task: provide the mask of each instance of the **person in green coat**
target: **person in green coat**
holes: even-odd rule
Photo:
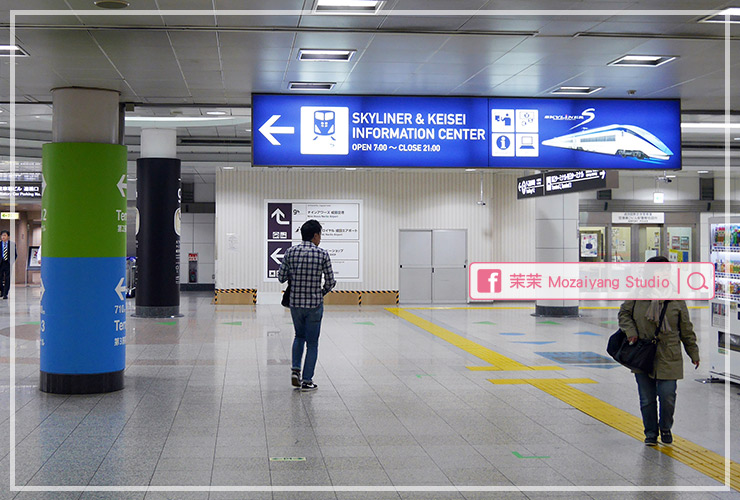
[[[662,443],[669,444],[673,441],[671,430],[673,424],[676,399],[677,380],[683,379],[683,360],[681,350],[681,344],[697,369],[700,362],[697,340],[685,300],[668,301],[664,320],[660,328],[654,365],[652,373],[645,373],[638,370],[633,370],[637,382],[645,437],[645,445],[656,446],[659,434]],[[638,338],[649,340],[654,336],[665,300],[658,300],[635,300],[623,302],[618,313],[619,325],[631,342],[635,342]],[[663,255],[650,258],[647,262],[670,262]],[[660,403],[659,412],[656,397]]]

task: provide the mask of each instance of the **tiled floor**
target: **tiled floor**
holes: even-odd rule
[[[639,416],[636,386],[628,370],[607,364],[562,364],[563,371],[505,372],[468,370],[467,366],[482,366],[481,360],[379,307],[326,306],[314,393],[293,391],[289,377],[292,326],[288,312],[279,306],[214,306],[208,293],[182,293],[182,318],[170,320],[128,318],[126,389],[113,394],[69,397],[48,395],[38,392],[38,289],[18,288],[15,301],[16,346],[15,482],[23,486],[180,486],[268,486],[305,487],[304,491],[54,491],[9,492],[10,434],[9,302],[0,303],[0,404],[2,411],[0,430],[0,499],[205,499],[339,500],[366,499],[691,499],[740,498],[739,492],[567,491],[568,487],[720,486],[716,481],[529,385],[493,385],[489,378],[590,378],[598,383],[579,385],[577,389]],[[604,354],[605,338],[614,331],[615,310],[583,310],[581,319],[544,320],[532,317],[529,309],[412,309],[413,314],[527,366],[559,365],[538,352],[578,352]],[[697,372],[687,361],[685,381],[680,382],[675,434],[724,455],[724,384],[700,384],[693,379],[708,377],[707,310],[692,310],[705,361]],[[457,486],[540,487],[539,491],[432,491]],[[740,430],[732,433],[731,459],[740,461]],[[364,486],[356,491],[305,491],[311,487]],[[731,412],[740,413],[739,388],[732,386]],[[393,486],[427,487],[429,491],[394,491]],[[389,491],[368,491],[371,486],[386,487]],[[289,457],[306,459],[298,461],[269,460]]]

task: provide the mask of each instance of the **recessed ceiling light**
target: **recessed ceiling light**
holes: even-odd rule
[[[667,175],[664,177],[669,178],[676,178],[676,175]]]
[[[356,52],[355,50],[323,49],[300,49],[298,55],[298,59],[302,61],[333,62],[346,62],[350,60]]]
[[[667,56],[645,55],[625,55],[609,63],[610,66],[626,66],[649,67],[657,67],[669,62],[677,58],[677,56]]]
[[[5,125],[9,122],[6,121],[0,121],[0,125]]]
[[[551,94],[570,95],[589,95],[599,91],[605,87],[596,87],[574,86],[562,86],[556,89],[555,89],[550,92]]]
[[[122,0],[98,0],[94,2],[96,7],[107,9],[122,9],[126,8],[130,5],[128,1]]]
[[[700,170],[696,173],[701,174],[706,174],[710,172],[707,170]]]
[[[722,123],[710,123],[688,122],[681,122],[681,128],[709,129],[723,129],[727,128],[732,129],[740,129],[740,123],[732,123],[728,124]]]
[[[206,115],[217,116],[221,116],[229,114],[225,111],[221,111],[215,110],[213,111],[208,111],[207,110]]]
[[[713,23],[740,23],[740,7],[730,7],[718,12],[715,14],[706,17],[700,20],[700,22]],[[726,17],[729,16],[729,19]]]
[[[288,88],[290,90],[331,90],[337,84],[334,82],[290,82]]]
[[[26,57],[29,55],[24,49],[17,45],[0,45],[0,57],[9,57],[13,55],[17,57]]]
[[[345,170],[351,171],[355,171],[357,169],[353,167],[346,167]]]
[[[317,0],[314,7],[314,12],[325,14],[354,15],[373,15],[377,13],[384,2],[375,0]]]
[[[464,170],[467,172],[474,172],[477,170],[473,168],[468,168]]]
[[[236,167],[232,166],[223,166],[225,167],[221,167],[225,170],[232,170]]]

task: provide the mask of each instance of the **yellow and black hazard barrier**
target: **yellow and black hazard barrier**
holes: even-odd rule
[[[231,289],[215,289],[215,294],[214,303],[222,305],[256,305],[257,301],[257,289],[251,289],[233,288]]]
[[[324,296],[324,304],[329,305],[356,305],[360,306],[365,305],[398,305],[399,297],[398,291],[392,290],[382,291],[384,290],[362,290],[356,291],[335,290]]]
[[[361,291],[359,299],[359,305],[378,305],[399,304],[399,292],[394,290],[378,291]]]

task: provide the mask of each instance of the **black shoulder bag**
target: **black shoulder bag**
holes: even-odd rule
[[[635,343],[630,344],[626,335],[621,328],[610,337],[607,346],[607,351],[616,361],[630,369],[636,369],[649,374],[653,369],[654,361],[657,348],[658,337],[662,323],[664,319],[669,301],[665,301],[660,316],[659,322],[654,335],[653,339],[647,340],[638,338]]]

